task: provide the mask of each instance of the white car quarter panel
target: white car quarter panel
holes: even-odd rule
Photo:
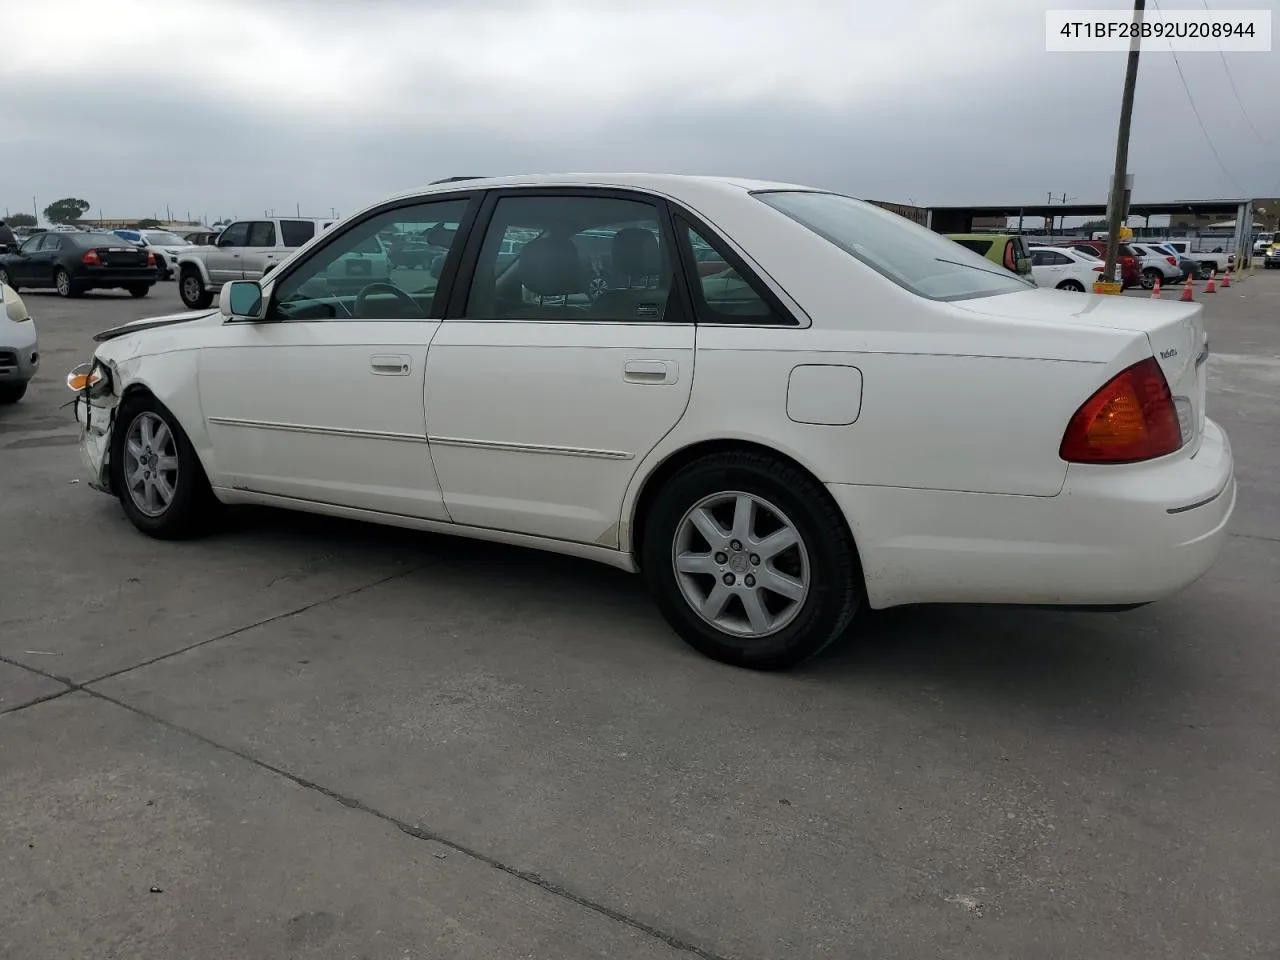
[[[854,365],[833,364],[802,364],[793,368],[788,379],[787,394],[787,415],[794,422],[805,424],[843,426],[854,423],[858,418],[861,405],[863,380],[861,371]]]
[[[422,385],[428,346],[439,321],[325,321],[225,324],[217,341],[200,352],[199,391],[213,450],[216,484],[271,494],[431,519],[448,520],[426,440]]]
[[[684,414],[694,376],[694,327],[678,324],[566,323],[533,321],[447,321],[431,345],[426,381],[427,420],[432,452],[450,515],[458,523],[578,542],[617,546],[620,504],[637,466]]]

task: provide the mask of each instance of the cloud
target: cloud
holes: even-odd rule
[[[2,204],[25,207],[24,197],[83,194],[110,215],[147,215],[170,206],[216,216],[277,208],[346,211],[396,190],[452,174],[621,169],[734,174],[800,180],[882,199],[940,202],[1038,201],[1050,190],[1087,200],[1100,198],[1110,175],[1124,57],[1111,54],[1045,54],[1043,6],[1031,0],[901,0],[888,4],[826,0],[436,0],[190,0],[170,5],[47,0],[8,11],[0,81],[10,92],[0,133]],[[1227,171],[1219,166],[1198,127],[1170,55],[1149,51],[1140,73],[1131,155],[1140,197],[1160,198],[1276,193],[1280,108],[1270,91],[1280,84],[1280,59],[1268,54],[1225,58],[1253,125],[1277,142],[1263,144],[1246,121],[1217,54],[1180,54],[1182,70]],[[1054,7],[1129,6],[1114,0],[1051,0]],[[76,23],[79,43],[67,43],[66,23]]]

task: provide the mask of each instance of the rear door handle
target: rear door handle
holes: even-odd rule
[[[678,364],[673,360],[637,359],[625,361],[623,369],[624,379],[629,382],[653,384],[671,384],[678,381]]]
[[[408,376],[411,371],[411,358],[407,355],[373,355],[370,359],[370,368],[375,375],[392,376]]]

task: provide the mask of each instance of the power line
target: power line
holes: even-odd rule
[[[1180,63],[1170,40],[1170,51],[1179,76],[1188,98],[1189,104],[1208,145],[1219,166],[1237,192],[1241,194],[1245,192],[1239,183],[1226,166],[1216,148],[1199,111],[1196,105]],[[1153,0],[1156,10],[1162,12],[1158,0]]]
[[[1218,47],[1221,60],[1232,91],[1246,122],[1253,132],[1264,145],[1272,146],[1272,142],[1263,136],[1248,114],[1238,90],[1223,51],[1219,42]],[[1206,12],[1211,12],[1207,0],[1201,0]]]

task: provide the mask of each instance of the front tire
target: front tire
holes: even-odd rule
[[[147,296],[151,289],[151,284],[136,284],[127,287],[129,294],[134,298],[142,298]]]
[[[181,300],[191,309],[204,309],[209,307],[213,300],[213,294],[206,289],[202,279],[197,270],[188,267],[182,269],[179,283]]]
[[[26,393],[28,385],[25,381],[21,383],[10,383],[0,384],[0,405],[7,405],[14,404],[21,400]]]
[[[205,532],[219,507],[200,462],[185,432],[170,411],[154,397],[144,394],[131,396],[122,402],[117,412],[110,448],[110,470],[112,489],[116,494],[128,519],[141,532],[159,539],[183,539]]]
[[[863,583],[855,546],[841,513],[825,489],[800,470],[769,455],[743,451],[710,456],[684,467],[664,485],[645,523],[641,556],[644,576],[665,619],[686,642],[706,656],[731,665],[760,670],[787,670],[821,651],[844,633],[864,598]]]

